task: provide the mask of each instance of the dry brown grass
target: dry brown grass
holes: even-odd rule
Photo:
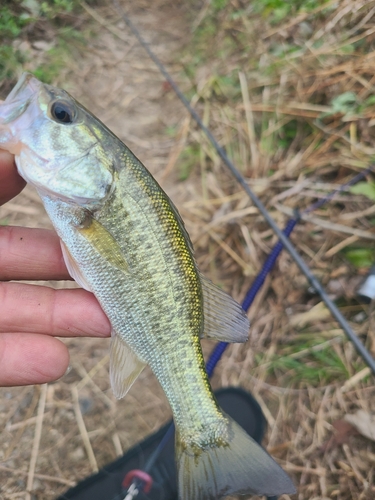
[[[126,5],[140,29],[198,107],[205,120],[282,227],[295,208],[302,209],[331,191],[373,161],[375,108],[365,100],[374,94],[374,1],[354,0],[328,2],[329,9],[299,15],[273,27],[244,3],[234,1],[216,15],[216,31],[212,39],[213,54],[228,35],[235,41],[223,56],[191,63],[197,49],[197,33],[190,35],[186,7],[163,1]],[[347,443],[323,452],[323,446],[333,435],[333,422],[360,408],[374,412],[374,383],[352,347],[286,252],[282,254],[249,312],[252,321],[251,338],[245,345],[232,345],[227,351],[213,379],[213,387],[239,385],[251,391],[261,404],[269,424],[266,446],[295,480],[299,499],[366,500],[375,497],[374,478],[375,444],[361,436],[351,436]],[[109,5],[95,10],[121,33],[121,40],[101,26],[78,62],[74,62],[63,77],[65,86],[128,144],[157,177],[178,206],[192,238],[201,269],[240,301],[277,239],[222,165],[216,154],[130,34]],[[69,340],[72,370],[66,377],[47,387],[0,389],[0,495],[2,499],[24,498],[49,499],[111,460],[165,422],[170,412],[163,393],[149,371],[144,372],[123,402],[115,402],[108,383],[107,340]],[[333,296],[355,331],[375,353],[374,308],[360,303],[354,294],[367,268],[355,268],[344,255],[349,247],[374,248],[374,204],[362,196],[343,192],[298,225],[291,238],[311,268]],[[0,218],[12,224],[49,226],[36,195],[29,190],[0,210]],[[356,93],[358,103],[352,113],[321,114],[332,111],[332,99],[348,91]],[[193,29],[203,28],[211,15],[208,2],[194,12]],[[189,47],[181,65],[194,68],[187,79],[181,74],[180,54],[184,45]],[[189,161],[193,168],[186,181],[178,181],[181,165]],[[235,21],[227,15],[236,6],[246,12]],[[175,127],[173,139],[166,135],[166,127]],[[230,75],[229,84],[219,78],[223,75]],[[213,344],[205,343],[206,354]]]

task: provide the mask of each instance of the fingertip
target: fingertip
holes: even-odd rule
[[[0,335],[0,386],[15,386],[47,383],[57,380],[65,374],[69,364],[69,353],[67,347],[59,340],[53,337],[38,334],[20,333],[6,333]]]
[[[14,159],[14,155],[11,154],[7,151],[0,149],[0,205],[8,201],[15,196],[23,189],[26,183],[22,177],[18,174]]]
[[[70,358],[67,346],[60,340],[50,336],[37,335],[43,338],[43,343],[45,351],[43,354],[38,350],[38,360],[31,358],[33,362],[30,366],[30,375],[39,380],[36,383],[40,384],[55,381],[64,376],[68,369]]]

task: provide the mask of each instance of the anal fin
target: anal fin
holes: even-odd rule
[[[138,357],[131,349],[121,338],[121,337],[113,331],[112,336],[110,350],[110,377],[112,389],[116,398],[120,399],[124,397],[138,376],[142,371],[146,364],[138,358]]]
[[[213,338],[220,341],[227,342],[237,342],[242,343],[247,340],[250,326],[249,320],[241,306],[230,296],[211,282],[211,281],[200,274],[203,296],[204,324],[204,331],[203,338]]]

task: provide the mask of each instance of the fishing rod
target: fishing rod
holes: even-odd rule
[[[172,88],[211,143],[236,180],[242,187],[277,235],[279,240],[247,294],[242,307],[247,310],[263,283],[265,278],[272,268],[283,247],[286,248],[303,273],[329,309],[371,370],[375,375],[375,362],[369,352],[351,328],[346,320],[307,265],[300,256],[288,238],[299,220],[299,215],[289,221],[283,231],[279,229],[264,205],[251,189],[242,175],[227,156],[224,150],[218,143],[210,131],[203,123],[196,111],[194,110],[165,67],[151,49],[138,30],[122,9],[117,0],[113,0],[116,9],[134,35],[158,68]],[[207,371],[210,377],[228,344],[224,342],[220,342],[215,348],[207,364]],[[145,468],[148,472],[157,458],[159,451],[173,433],[173,427],[171,427],[149,461]],[[131,500],[142,488],[142,478],[135,479],[128,491],[126,500]],[[324,203],[322,199],[304,212],[307,213]],[[363,177],[364,173],[358,174]]]
[[[158,445],[146,462],[142,470],[132,470],[124,478],[123,485],[126,490],[126,496],[118,500],[132,500],[142,491],[146,492],[150,490],[153,482],[151,472],[165,446],[173,436],[174,432],[174,424],[172,423],[169,427]],[[332,199],[337,194],[344,191],[349,187],[356,184],[369,173],[374,171],[375,165],[371,165],[363,171],[344,184],[329,193],[320,200],[312,204],[301,212],[296,211],[295,217],[289,220],[283,230],[284,234],[289,237],[296,225],[301,219],[302,215],[310,213],[323,205]],[[241,306],[246,312],[249,309],[266,278],[273,268],[283,248],[282,243],[278,240],[246,294]],[[212,377],[215,367],[220,360],[225,350],[229,344],[225,342],[219,342],[213,350],[206,364],[206,370],[209,377]],[[277,497],[268,497],[268,500],[277,500]]]
[[[226,166],[237,181],[242,187],[276,234],[279,239],[245,297],[242,305],[245,310],[249,308],[265,279],[273,267],[281,251],[285,247],[302,272],[322,299],[358,352],[375,375],[375,361],[369,352],[352,329],[346,320],[320,283],[300,256],[289,239],[290,234],[300,219],[300,214],[296,211],[296,217],[289,220],[283,231],[280,230],[266,208],[249,186],[243,176],[227,156],[225,151],[218,143],[210,131],[203,123],[196,111],[192,107],[162,63],[150,48],[138,30],[122,9],[117,0],[113,0],[116,9],[134,35],[158,68],[172,88],[211,143]],[[157,448],[149,459],[143,471],[131,471],[133,475],[124,500],[131,500],[143,490],[150,485],[151,477],[148,473],[152,468],[164,446],[173,434],[174,426],[172,424]],[[338,192],[355,183],[373,169],[373,165],[363,172],[359,174],[345,185],[308,208],[302,213],[308,213],[321,206],[330,199]],[[213,351],[206,365],[207,372],[210,377],[228,344],[224,342],[220,342]],[[268,500],[274,500],[277,498],[270,496]]]
[[[374,171],[375,165],[371,165],[351,179],[351,180],[332,191],[320,200],[312,204],[301,212],[295,209],[295,217],[289,220],[283,230],[283,234],[287,237],[290,236],[296,225],[304,214],[308,214],[322,206],[333,198],[337,194],[344,191],[349,187],[354,185],[364,178],[367,174]],[[283,243],[279,240],[275,245],[267,258],[260,271],[254,280],[243,301],[242,306],[245,311],[249,309],[266,278],[274,266],[278,257],[283,249]],[[220,359],[225,349],[228,344],[221,342],[214,349],[207,363],[206,367],[207,373],[211,376],[217,363]]]
[[[358,353],[369,367],[375,376],[375,360],[356,334],[333,301],[329,296],[319,281],[314,275],[297,251],[286,233],[280,229],[264,205],[249,186],[244,177],[229,158],[224,150],[216,140],[211,132],[203,123],[200,117],[191,105],[163,64],[152,50],[133,23],[125,13],[117,0],[112,0],[117,11],[138,41],[158,68],[191,115],[214,147],[218,154],[233,176],[241,186],[276,234],[282,246],[287,249],[291,256],[317,293],[318,293],[347,336],[354,345]]]

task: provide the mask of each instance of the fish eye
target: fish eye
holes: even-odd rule
[[[56,121],[60,123],[67,124],[73,123],[75,116],[75,111],[73,107],[70,103],[63,101],[55,101],[51,106],[50,111],[52,118]]]

